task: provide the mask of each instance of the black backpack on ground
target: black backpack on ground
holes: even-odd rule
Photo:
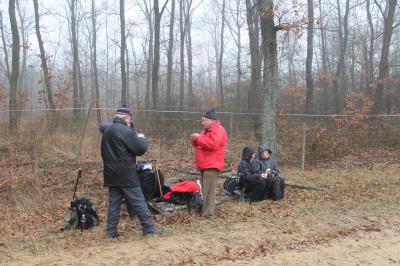
[[[64,219],[67,223],[63,229],[79,229],[84,230],[89,229],[99,224],[99,218],[96,212],[96,209],[94,205],[88,198],[82,197],[77,198],[75,195],[78,182],[82,174],[82,170],[78,170],[78,176],[76,182],[73,197],[69,209],[65,215]]]
[[[71,206],[66,216],[66,221],[69,216],[68,222],[71,228],[84,230],[89,229],[99,224],[99,218],[96,212],[95,207],[90,200],[84,197],[79,197],[81,198],[77,198],[71,202]]]
[[[226,195],[233,196],[240,196],[242,199],[244,196],[244,191],[243,178],[240,174],[238,175],[232,175],[230,176],[224,181],[223,186],[224,192]]]
[[[284,194],[285,182],[283,178],[277,175],[270,175],[272,176],[268,176],[267,179],[266,194],[267,198],[274,200],[279,200],[284,198]]]
[[[140,187],[141,187],[144,196],[147,201],[155,199],[161,197],[161,193],[164,194],[168,191],[168,187],[165,186],[164,181],[164,176],[162,172],[158,169],[158,177],[155,171],[153,171],[151,164],[145,161],[137,162],[137,172],[139,175],[141,183]],[[157,182],[159,177],[160,184]],[[160,185],[162,191],[160,193]]]

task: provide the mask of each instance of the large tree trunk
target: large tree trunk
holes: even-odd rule
[[[125,1],[124,0],[120,0],[120,21],[121,43],[120,52],[121,72],[121,81],[122,85],[121,90],[121,105],[123,104],[127,104],[127,88],[126,84],[127,82],[125,64],[126,45],[125,26],[125,10],[124,5]]]
[[[2,41],[4,54],[4,58],[6,69],[6,76],[8,80],[9,84],[10,88],[11,86],[11,75],[9,63],[8,52],[7,46],[5,38],[4,31],[3,27],[4,27],[3,19],[1,9],[0,12],[0,28]]]
[[[43,78],[46,90],[47,99],[50,109],[51,109],[52,119],[55,119],[55,105],[53,100],[52,85],[52,78],[49,72],[47,61],[47,57],[46,55],[40,30],[40,24],[38,8],[38,0],[33,0],[34,9],[35,17],[35,28],[40,51],[41,65],[43,73]]]
[[[93,32],[92,33],[92,45],[93,49],[92,54],[92,62],[93,76],[95,91],[95,101],[96,113],[98,125],[101,123],[101,114],[99,100],[100,100],[99,91],[98,71],[97,68],[97,31],[96,20],[97,16],[95,8],[95,1],[93,0],[91,2],[92,24],[92,28]]]
[[[18,90],[21,91],[26,88],[27,63],[28,45],[28,34],[26,30],[27,25],[25,25],[25,16],[22,15],[21,8],[18,0],[16,2],[19,19],[21,31],[22,49],[22,63],[20,69],[20,76],[18,80]]]
[[[307,0],[308,14],[307,37],[307,46],[306,69],[306,104],[305,113],[308,114],[312,112],[313,85],[312,69],[313,53],[313,37],[314,17],[314,13],[313,0]]]
[[[391,39],[393,31],[393,25],[395,12],[397,5],[397,0],[387,0],[388,8],[387,7],[388,12],[384,19],[384,26],[383,41],[379,66],[379,71],[376,90],[375,94],[375,98],[374,113],[377,114],[384,110],[383,101],[383,93],[389,78],[389,68],[388,64],[389,50]]]
[[[276,109],[276,95],[278,83],[278,74],[277,51],[276,28],[274,24],[274,4],[272,0],[258,0],[258,3],[260,15],[262,40],[262,46],[264,59],[263,80],[263,87],[260,95],[262,100],[261,115],[261,137],[260,141],[272,147],[272,150],[276,151],[276,123],[275,119]]]
[[[21,91],[26,88],[27,64],[27,59],[28,39],[28,35],[26,31],[25,19],[25,15],[24,17],[21,12],[21,8],[19,4],[19,0],[17,0],[16,3],[17,10],[20,22],[20,28],[22,44],[22,61],[20,75],[18,85],[18,90]]]
[[[169,39],[167,61],[168,59],[167,68],[167,89],[166,102],[167,108],[171,108],[172,100],[172,93],[171,89],[172,85],[172,78],[173,58],[173,54],[174,36],[174,32],[175,12],[175,0],[171,0],[171,9],[169,29]]]
[[[223,0],[222,5],[221,23],[220,40],[220,48],[218,64],[218,73],[217,71],[218,77],[218,86],[217,86],[219,90],[220,104],[224,106],[224,93],[223,76],[222,72],[223,64],[224,44],[224,39],[225,19],[225,12],[226,0]]]
[[[261,64],[259,46],[259,24],[257,3],[251,1],[253,0],[246,0],[246,6],[247,22],[249,38],[250,47],[251,67],[251,81],[250,88],[248,92],[248,108],[249,112],[256,112],[258,109],[259,111],[260,103],[258,95],[259,93],[259,88],[261,73]]]
[[[339,27],[339,32],[340,48],[338,61],[335,76],[333,80],[334,93],[335,97],[335,107],[336,113],[339,113],[341,108],[343,92],[344,88],[343,89],[344,84],[343,80],[345,64],[345,56],[347,51],[348,35],[348,20],[350,8],[349,6],[350,0],[346,0],[345,14],[343,18],[343,29],[342,26],[342,19],[340,9],[340,5],[339,0],[337,0],[338,11]]]
[[[17,114],[16,110],[18,109],[17,102],[17,93],[19,73],[19,67],[20,61],[19,63],[20,53],[20,42],[17,22],[16,18],[15,5],[16,7],[15,0],[9,0],[9,16],[11,28],[12,36],[12,55],[11,78],[11,83],[9,97],[9,129],[11,134],[14,134],[17,130]]]

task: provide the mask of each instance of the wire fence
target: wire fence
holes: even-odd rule
[[[93,161],[101,162],[100,151],[100,145],[101,135],[98,129],[98,110],[101,116],[101,121],[112,121],[116,109],[78,109],[79,116],[76,116],[76,108],[51,110],[47,109],[21,110],[18,122],[18,130],[12,135],[9,130],[8,111],[0,111],[0,166],[20,165],[27,164],[37,165],[52,161],[72,162]],[[335,159],[349,153],[353,154],[362,152],[368,149],[395,149],[400,147],[400,115],[380,115],[372,116],[350,115],[315,115],[293,114],[276,114],[277,139],[276,152],[280,165],[285,165],[293,167],[306,167],[320,161]],[[153,159],[166,160],[170,159],[187,160],[193,160],[193,149],[188,143],[188,138],[190,134],[201,130],[201,112],[154,110],[137,110],[134,114],[134,123],[137,131],[145,134],[149,141],[149,151],[145,154],[143,159]],[[227,163],[233,165],[241,158],[241,151],[244,146],[251,146],[256,147],[259,143],[259,114],[248,113],[218,112],[218,117],[227,131],[229,136],[228,148],[226,153]]]

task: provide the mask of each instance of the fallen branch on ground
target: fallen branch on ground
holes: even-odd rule
[[[319,191],[323,191],[324,189],[312,186],[304,185],[295,184],[285,183],[286,188],[287,187],[290,187],[304,189],[315,190]]]

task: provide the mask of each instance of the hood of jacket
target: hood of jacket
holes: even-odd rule
[[[244,147],[242,151],[242,159],[245,160],[250,160],[252,155],[256,152],[255,151],[252,147]]]

